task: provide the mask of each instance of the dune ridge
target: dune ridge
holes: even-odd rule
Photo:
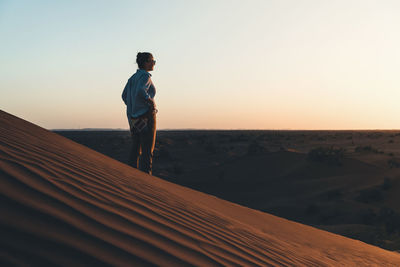
[[[66,265],[104,265],[133,266],[149,265],[168,266],[332,266],[344,265],[349,266],[400,266],[400,255],[367,244],[254,210],[150,176],[92,150],[5,112],[0,111],[0,163],[1,175],[0,198],[0,232],[2,237],[0,243],[0,263],[6,264],[29,265],[57,264]]]

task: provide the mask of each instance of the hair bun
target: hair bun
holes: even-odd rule
[[[144,65],[147,60],[152,57],[152,54],[148,52],[138,52],[137,55],[136,59],[136,63],[137,63],[139,68],[142,69],[144,68]]]

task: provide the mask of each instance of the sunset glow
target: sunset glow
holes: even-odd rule
[[[157,89],[158,129],[400,129],[400,74],[400,32],[399,1],[320,1],[316,0],[296,1],[220,1],[193,2],[169,1],[84,2],[78,1],[1,1],[0,6],[0,32],[2,39],[0,54],[0,99],[1,109],[50,129],[61,128],[128,128],[121,93],[128,78],[136,71],[135,56],[138,51],[152,52],[157,63],[151,77]]]

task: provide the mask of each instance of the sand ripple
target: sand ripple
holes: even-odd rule
[[[391,252],[353,240],[253,210],[147,175],[67,139],[1,111],[0,116],[0,198],[1,202],[0,209],[0,263],[22,265],[64,265],[68,266],[93,265],[139,266],[143,265],[176,266],[322,266],[355,265],[400,266],[400,257],[397,253]]]

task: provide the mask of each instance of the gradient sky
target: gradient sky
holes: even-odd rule
[[[136,52],[151,51],[157,61],[152,79],[157,89],[156,101],[159,111],[157,119],[158,129],[196,128],[201,129],[400,129],[400,1],[305,0],[193,1],[36,1],[0,0],[0,108],[48,129],[61,128],[128,128],[124,104],[120,97],[126,81],[137,69],[135,62]]]

